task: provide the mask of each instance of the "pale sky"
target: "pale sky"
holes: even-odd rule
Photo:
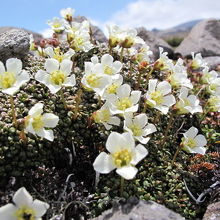
[[[220,0],[0,0],[0,26],[9,26],[22,27],[40,33],[46,33],[48,29],[47,21],[52,18],[61,16],[59,13],[62,8],[73,7],[76,11],[75,15],[82,15],[90,18],[93,23],[99,26],[104,30],[105,25],[109,23],[114,23],[118,25],[130,27],[136,27],[143,26],[150,30],[153,28],[164,29],[192,20],[210,18],[220,18]]]

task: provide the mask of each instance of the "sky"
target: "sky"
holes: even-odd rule
[[[171,28],[176,25],[192,20],[210,18],[220,18],[220,0],[0,0],[0,26],[12,26],[25,28],[40,33],[48,34],[48,28],[47,21],[55,17],[60,17],[60,10],[64,8],[70,7],[75,9],[75,15],[83,15],[90,19],[92,23],[99,26],[103,30],[105,30],[105,25],[111,23],[127,27],[138,27],[143,26],[150,30],[154,28],[161,29]]]

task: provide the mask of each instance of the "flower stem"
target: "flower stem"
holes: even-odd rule
[[[67,109],[67,104],[65,99],[64,96],[63,88],[61,88],[60,91],[61,99],[63,103],[65,109]]]
[[[120,197],[124,196],[123,195],[124,189],[124,179],[125,178],[121,177],[121,181],[119,182],[121,182],[120,189]]]
[[[182,145],[180,144],[176,151],[174,155],[171,163],[171,168],[173,166],[175,161],[178,154],[182,148]]]
[[[162,149],[164,147],[168,134],[169,131],[173,123],[174,116],[173,112],[171,112],[167,127],[166,128],[165,132],[164,137],[162,140],[161,147],[162,145]]]
[[[81,102],[82,98],[83,91],[81,90],[83,89],[79,89],[77,92],[76,97],[75,101],[76,100],[74,111],[73,119],[75,120],[77,117],[79,110],[79,106]]]
[[[10,101],[12,113],[13,121],[14,126],[17,128],[18,126],[16,116],[16,112],[14,102],[13,96],[10,96]]]
[[[123,62],[123,58],[124,48],[122,46],[120,54],[120,62]]]

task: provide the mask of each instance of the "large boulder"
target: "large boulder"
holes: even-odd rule
[[[116,206],[111,209],[106,211],[100,216],[96,218],[92,219],[93,220],[104,220],[106,219],[111,220],[182,220],[186,219],[182,217],[178,214],[170,210],[164,206],[160,205],[155,202],[151,201],[145,202],[147,201],[139,201],[133,198],[128,200],[126,204],[120,206]]]
[[[4,26],[6,27],[0,27],[0,34],[8,31],[13,30],[11,29],[23,30],[29,34],[31,35],[32,34],[34,39],[36,42],[40,42],[41,39],[43,39],[43,36],[40,34],[26,29],[14,27]]]
[[[217,203],[210,204],[207,208],[206,212],[203,218],[203,220],[220,220],[220,202],[215,202]]]
[[[29,41],[30,41],[28,33],[22,30],[14,29],[12,29],[10,30],[0,34],[0,61],[2,61],[4,62],[9,58],[13,57],[22,59],[29,51]]]
[[[214,19],[208,19],[201,22],[200,22],[195,26],[194,27],[189,34],[176,49],[175,52],[179,52],[180,53],[184,56],[191,54],[192,51],[196,53],[201,53],[203,57],[214,56],[220,56],[220,20]]]
[[[107,39],[101,29],[96,26],[92,25],[91,26],[92,36],[94,40],[95,40],[101,43],[107,42]],[[74,21],[79,22],[83,22],[85,20],[89,20],[86,17],[82,16],[76,16],[75,18],[74,16]]]
[[[157,59],[159,56],[159,47],[165,48],[164,49],[164,51],[168,52],[168,56],[171,58],[173,58],[173,51],[172,49],[167,42],[160,38],[156,36],[156,34],[150,31],[146,30],[147,29],[143,27],[139,27],[138,29],[137,27],[138,36],[142,38],[150,48],[153,52],[154,55],[154,59]]]

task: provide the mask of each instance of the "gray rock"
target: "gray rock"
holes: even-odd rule
[[[22,30],[23,30],[29,34],[32,34],[34,39],[36,42],[40,42],[41,39],[43,39],[43,36],[40,34],[26,29],[14,27],[4,26],[6,27],[0,27],[0,34],[13,29]]]
[[[146,28],[142,27],[138,28],[137,27],[138,36],[142,38],[150,48],[153,52],[154,56],[154,59],[157,59],[159,56],[159,47],[165,48],[164,49],[164,51],[168,52],[168,55],[171,59],[173,56],[173,51],[169,44],[162,39],[158,37],[152,32],[146,30]]]
[[[175,51],[180,53],[184,56],[191,54],[192,51],[196,53],[201,53],[203,57],[214,56],[220,56],[220,20],[214,19],[208,19],[201,22],[200,22],[194,27],[186,38],[181,42],[180,46],[177,47]]]
[[[99,27],[92,25],[91,26],[92,35],[93,39],[94,39],[99,42],[102,43],[107,42],[107,39],[101,29],[99,29]],[[83,22],[85,20],[89,20],[86,17],[82,16],[76,16],[75,18],[74,16],[74,21],[79,22]]]
[[[207,208],[206,212],[203,218],[203,220],[220,220],[220,202],[215,202],[217,203],[210,204]]]
[[[139,200],[132,198],[134,199],[129,199],[127,203],[123,205],[114,207],[111,209],[106,211],[100,216],[96,218],[92,219],[93,220],[145,220],[183,220],[186,219],[182,217],[178,214],[168,209],[164,206],[160,205],[155,202],[151,201],[145,202],[147,201],[137,201]]]
[[[4,62],[9,58],[15,57],[16,58],[23,58],[29,51],[29,41],[30,41],[28,33],[22,30],[15,29],[11,29],[13,30],[10,30],[0,34],[0,60]]]
[[[218,67],[220,64],[220,56],[212,56],[210,57],[206,57],[204,58],[205,62],[207,62],[211,70],[212,69],[213,70],[214,69],[215,71],[215,69],[220,67]]]

